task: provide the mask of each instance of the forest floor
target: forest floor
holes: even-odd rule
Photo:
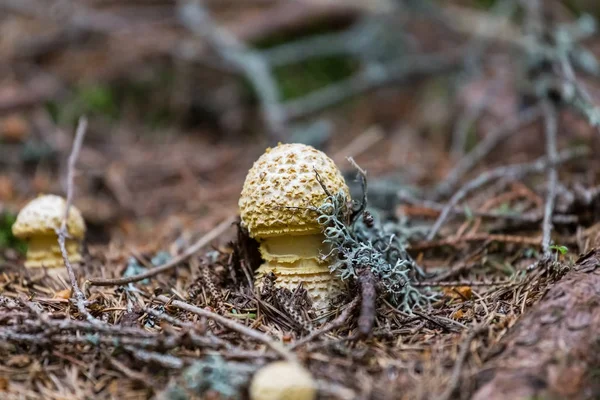
[[[535,97],[518,93],[519,82],[503,47],[495,48],[497,62],[481,75],[466,79],[451,96],[433,76],[363,94],[318,114],[335,128],[327,137],[277,131],[267,116],[264,130],[256,129],[260,106],[246,103],[244,83],[215,82],[212,69],[196,71],[193,80],[156,87],[122,82],[129,65],[138,65],[151,51],[159,70],[149,74],[153,83],[164,71],[164,55],[182,36],[167,29],[150,50],[124,32],[108,35],[105,31],[120,21],[76,11],[70,20],[76,25],[86,20],[103,40],[66,36],[56,28],[55,45],[40,40],[35,27],[16,18],[2,21],[2,27],[12,26],[20,46],[0,37],[0,49],[12,57],[0,94],[0,397],[4,399],[128,399],[245,398],[253,372],[275,359],[297,359],[317,379],[320,399],[598,398],[598,331],[599,326],[600,204],[598,133],[587,114],[550,93]],[[238,200],[247,171],[266,148],[278,140],[308,142],[324,150],[342,170],[355,201],[361,200],[361,185],[349,156],[367,173],[369,210],[379,227],[399,234],[411,258],[427,275],[413,283],[419,291],[436,294],[428,307],[404,309],[378,287],[372,326],[366,334],[360,332],[359,317],[364,316],[360,283],[351,280],[349,292],[337,299],[328,322],[321,322],[304,303],[254,289],[255,245],[239,228]],[[87,222],[84,261],[73,269],[85,300],[81,308],[65,270],[24,269],[24,244],[12,236],[9,229],[18,211],[40,192],[66,195],[68,163],[77,117],[87,113],[91,119],[75,167],[73,202]],[[282,29],[278,26],[265,28],[263,12],[249,10],[240,24],[226,8],[219,21],[248,42]],[[239,100],[218,109],[219,99],[178,98],[182,86],[209,91],[217,86]],[[361,7],[317,8],[327,21],[345,26],[363,11]],[[154,8],[140,6],[149,25],[168,25]],[[452,146],[460,130],[470,132],[461,149]],[[190,78],[190,70],[175,62],[175,75]],[[140,53],[114,50],[119,39]],[[113,15],[128,15],[127,7],[105,7]],[[76,80],[111,82],[106,85],[81,86]],[[57,79],[70,89],[68,95],[54,88]],[[18,3],[0,1],[1,6],[14,10]],[[36,13],[26,7],[16,14],[30,16]],[[584,81],[593,94],[596,81]],[[153,125],[168,113],[167,124]],[[307,106],[295,102],[288,112]],[[35,68],[25,62],[32,57],[35,51]],[[76,42],[64,50],[62,40]],[[600,42],[593,36],[589,48]]]

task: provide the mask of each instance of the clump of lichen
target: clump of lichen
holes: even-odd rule
[[[376,279],[383,293],[394,305],[411,314],[415,308],[427,308],[437,295],[428,288],[417,288],[414,283],[423,278],[424,274],[405,249],[405,239],[400,237],[389,229],[384,227],[362,208],[350,218],[350,211],[346,201],[346,193],[340,192],[335,194],[329,194],[325,202],[319,207],[314,208],[318,215],[318,222],[323,227],[325,238],[324,243],[330,244],[332,251],[324,257],[331,258],[330,269],[332,273],[337,274],[342,280],[357,279],[360,268],[369,268]]]
[[[181,378],[177,384],[171,385],[157,397],[162,400],[185,400],[211,392],[217,393],[222,399],[241,398],[242,388],[247,385],[250,378],[256,367],[243,364],[225,361],[220,355],[210,355],[191,364],[182,374]]]

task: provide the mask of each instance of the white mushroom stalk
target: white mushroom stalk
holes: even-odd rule
[[[66,201],[62,197],[54,195],[41,195],[29,203],[20,211],[15,222],[12,227],[13,234],[17,237],[27,241],[28,247],[25,264],[26,268],[55,268],[65,266],[58,242],[56,230],[60,228],[66,209]],[[79,211],[73,205],[70,209],[67,221],[67,231],[69,235],[65,243],[68,258],[71,263],[76,263],[82,260],[81,251],[81,242],[85,234],[85,223]]]
[[[331,193],[344,193],[349,200],[349,191],[343,177],[333,161],[322,152],[302,144],[281,144],[272,149],[268,149],[255,163],[247,175],[239,202],[242,225],[248,229],[249,234],[259,242],[261,254],[264,262],[257,271],[256,284],[260,285],[263,276],[271,272],[276,276],[275,286],[286,288],[292,291],[301,283],[306,288],[316,310],[327,310],[332,298],[341,291],[343,286],[341,281],[330,273],[328,261],[323,256],[329,253],[329,249],[323,243],[324,237],[321,226],[317,222],[318,215],[314,210],[326,200],[327,196],[323,186]]]

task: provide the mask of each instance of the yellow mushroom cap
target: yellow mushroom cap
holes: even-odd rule
[[[254,376],[251,383],[249,392],[251,400],[315,400],[317,392],[316,384],[309,372],[298,364],[284,361],[280,361],[269,364],[258,371]]]
[[[66,209],[66,200],[60,196],[52,195],[40,195],[35,199],[28,203],[19,213],[15,222],[12,227],[12,231],[15,236],[26,240],[32,236],[41,235],[49,235],[54,234],[56,229],[60,228]],[[85,222],[79,211],[73,206],[71,206],[69,212],[67,223],[67,230],[70,236],[74,239],[83,239],[85,232]]]
[[[328,156],[310,146],[299,144],[280,144],[274,148],[270,148],[257,160],[249,171],[245,181],[239,202],[242,223],[248,230],[252,237],[263,238],[288,234],[299,235],[319,233],[321,229],[316,220],[316,214],[306,208],[320,206],[327,196],[317,178],[317,171],[323,184],[332,195],[343,190],[349,199],[349,190],[340,171]]]

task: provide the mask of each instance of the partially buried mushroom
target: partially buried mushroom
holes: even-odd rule
[[[41,195],[29,203],[20,211],[12,228],[14,236],[28,241],[28,246],[25,266],[29,268],[36,268],[40,267],[53,268],[64,266],[64,263],[58,242],[56,230],[60,228],[66,209],[66,201],[62,197],[54,195]],[[71,263],[81,262],[82,258],[80,251],[81,242],[85,234],[85,223],[80,213],[75,207],[71,205],[67,221],[67,231],[69,236],[65,242],[68,258]]]
[[[323,243],[324,236],[313,207],[319,207],[328,198],[323,186],[332,194],[343,192],[349,200],[349,190],[342,175],[332,160],[322,152],[304,144],[281,144],[274,148],[268,149],[254,164],[246,178],[239,202],[242,226],[248,229],[249,235],[259,242],[261,255],[264,261],[258,270],[255,283],[260,285],[262,277],[271,271],[276,277],[275,286],[286,288],[292,291],[301,283],[306,288],[316,310],[327,310],[333,296],[341,292],[342,282],[330,273],[327,260],[322,256],[330,251]]]
[[[253,378],[249,390],[250,400],[313,400],[316,398],[317,390],[316,384],[310,373],[300,365],[295,363],[284,361],[280,361],[269,364],[258,371]]]

